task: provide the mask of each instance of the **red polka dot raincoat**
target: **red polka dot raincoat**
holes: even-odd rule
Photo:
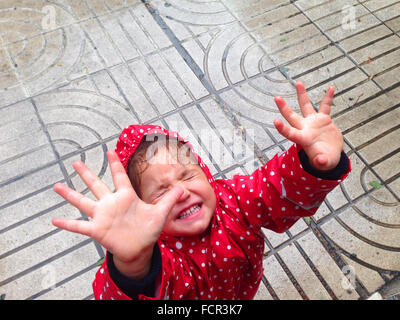
[[[217,203],[210,227],[203,235],[188,238],[174,237],[162,233],[157,243],[161,251],[162,268],[157,280],[156,298],[139,295],[140,299],[252,299],[256,293],[263,274],[262,260],[264,249],[264,239],[261,227],[267,228],[277,232],[283,232],[289,229],[299,218],[313,215],[328,193],[338,185],[351,171],[350,163],[348,169],[339,180],[325,180],[317,178],[303,170],[298,156],[301,146],[293,145],[288,151],[276,156],[265,165],[256,170],[250,176],[236,175],[231,179],[214,179],[204,162],[194,153],[214,190]],[[116,151],[125,169],[130,157],[135,151],[142,138],[151,134],[164,134],[176,137],[185,142],[176,132],[170,132],[158,126],[148,125],[133,125],[123,130],[118,141]],[[106,260],[97,272],[93,285],[95,299],[131,299],[115,285],[109,274]]]

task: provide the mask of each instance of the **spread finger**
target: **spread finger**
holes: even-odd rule
[[[82,161],[76,161],[73,165],[74,168],[77,172],[83,181],[92,193],[97,199],[100,199],[109,194],[112,193],[111,191],[98,176],[91,171]]]
[[[296,83],[297,96],[301,111],[304,117],[306,117],[312,114],[316,113],[308,97],[308,95],[303,83],[299,82]]]
[[[302,119],[301,116],[294,112],[287,104],[284,99],[278,96],[276,97],[275,98],[275,102],[277,105],[282,116],[287,120],[290,125],[298,129],[301,129],[301,123]]]
[[[82,212],[83,213],[92,218],[93,218],[94,215],[95,201],[92,200],[84,196],[80,193],[60,183],[57,183],[54,187],[54,191],[56,192],[72,205]]]

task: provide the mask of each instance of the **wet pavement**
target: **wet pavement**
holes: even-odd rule
[[[132,123],[158,124],[180,132],[204,153],[203,158],[216,178],[228,178],[237,173],[247,174],[290,146],[274,129],[273,120],[280,116],[273,100],[274,95],[281,95],[298,110],[294,87],[295,81],[303,80],[316,107],[330,84],[337,89],[331,116],[344,134],[346,152],[352,161],[352,174],[333,191],[311,219],[299,220],[287,233],[277,234],[265,229],[264,277],[256,299],[366,299],[379,289],[385,299],[391,299],[399,293],[400,253],[400,1],[249,0],[157,0],[145,2],[130,0],[0,0],[0,297],[6,299],[93,299],[91,284],[97,269],[97,262],[104,254],[101,247],[88,238],[57,229],[50,223],[53,217],[82,218],[81,214],[52,191],[53,184],[60,181],[82,192],[88,192],[72,169],[71,163],[80,158],[112,187],[105,154],[106,150],[113,148],[122,129]],[[244,145],[254,154],[239,158],[234,150],[236,145]],[[218,162],[221,152],[229,156]]]

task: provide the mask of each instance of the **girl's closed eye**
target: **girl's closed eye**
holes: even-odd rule
[[[192,173],[190,174],[185,176],[184,179],[186,181],[193,179],[193,178],[197,175]]]
[[[157,193],[155,193],[152,197],[152,202],[156,202],[157,201],[167,192],[167,189],[165,188],[160,189]]]
[[[183,179],[184,181],[188,181],[194,178],[198,175],[198,173],[194,171],[188,171],[184,173]]]

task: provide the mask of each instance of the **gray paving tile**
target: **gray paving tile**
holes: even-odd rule
[[[152,71],[157,70],[156,74],[159,82],[163,87],[163,89],[167,92],[174,104],[171,108],[171,110],[178,106],[182,106],[187,104],[193,101],[193,95],[185,83],[174,69],[169,67],[171,66],[170,62],[166,59],[164,55],[160,55],[152,55],[148,57],[147,61]]]
[[[156,7],[157,7],[161,15],[168,17],[172,17],[174,21],[184,22],[189,24],[202,25],[222,25],[231,23],[234,19],[232,15],[229,13],[221,2],[199,3],[185,0],[179,1],[169,1],[167,6],[164,1],[155,0],[151,3]]]
[[[317,277],[298,250],[293,243],[280,251],[280,256],[285,262],[287,266],[302,289],[307,297],[312,300],[327,300],[331,298],[319,279]]]
[[[301,296],[292,283],[288,277],[277,260],[275,256],[271,256],[266,258],[263,262],[264,269],[269,271],[265,274],[264,274],[267,280],[278,297],[279,299],[286,300],[301,300]]]
[[[353,234],[347,230],[335,220],[331,220],[328,224],[324,225],[322,228],[329,238],[335,237],[334,242],[345,252],[352,255],[353,260],[357,261],[359,258],[364,264],[364,266],[369,266],[368,270],[376,268],[387,270],[396,270],[399,262],[399,253],[375,247],[371,251],[371,246],[361,239],[357,237],[355,231]],[[381,286],[384,281],[380,279],[379,283],[374,284],[380,286]]]
[[[169,66],[176,74],[174,75],[179,79],[181,86],[184,85],[186,90],[188,94],[196,99],[199,99],[208,95],[208,92],[186,64],[184,60],[178,53],[175,49],[172,48],[162,52],[166,62]]]
[[[113,66],[121,63],[122,61],[121,54],[114,45],[112,37],[109,35],[105,34],[104,26],[100,23],[98,19],[92,19],[81,23],[82,28],[86,32],[87,36],[97,49],[98,54],[102,59],[107,67]]]
[[[313,264],[326,282],[336,298],[342,300],[354,300],[360,298],[356,291],[351,289],[347,291],[347,287],[342,285],[344,274],[341,267],[338,266],[333,258],[323,246],[316,236],[312,233],[308,233],[303,237],[299,239],[299,243],[305,252],[310,258]],[[330,268],[326,268],[329,264]]]
[[[19,299],[23,298],[28,299],[34,296],[35,298],[40,297],[41,293],[51,289],[59,294],[46,297],[49,299],[82,299],[89,295],[92,291],[89,276],[84,279],[78,279],[87,281],[85,285],[80,284],[74,288],[67,286],[67,288],[58,288],[58,283],[67,278],[73,278],[75,274],[92,265],[90,276],[94,277],[94,270],[96,270],[95,263],[98,256],[91,243],[89,243],[76,249],[76,250],[52,262],[43,266],[35,266],[31,267],[33,270],[25,274],[20,273],[15,275],[17,279],[4,285],[4,289],[11,294],[5,296],[9,299]],[[16,265],[18,261],[8,261],[9,265]],[[25,286],[25,290],[21,292],[21,286]],[[65,268],[65,264],[69,264],[69,268]],[[20,253],[26,257],[26,253],[22,252]],[[47,245],[47,248],[51,250],[51,246]],[[71,240],[69,246],[74,244]],[[66,295],[66,289],[70,292]],[[59,246],[58,250],[62,249]]]
[[[55,279],[57,282],[53,285],[50,281],[51,287],[45,288],[39,293],[29,298],[40,300],[72,300],[93,299],[93,292],[92,287],[87,285],[82,288],[82,283],[91,284],[94,278],[98,268],[97,266],[93,267],[89,266],[90,267],[83,268],[79,270],[74,274],[70,275],[67,277],[59,279]],[[82,250],[77,254],[84,255],[89,253]],[[68,256],[65,262],[64,260],[63,263],[70,263],[70,259]],[[88,245],[85,249],[90,249],[90,245]],[[93,249],[90,253],[93,255]],[[93,258],[97,258],[94,255]]]

